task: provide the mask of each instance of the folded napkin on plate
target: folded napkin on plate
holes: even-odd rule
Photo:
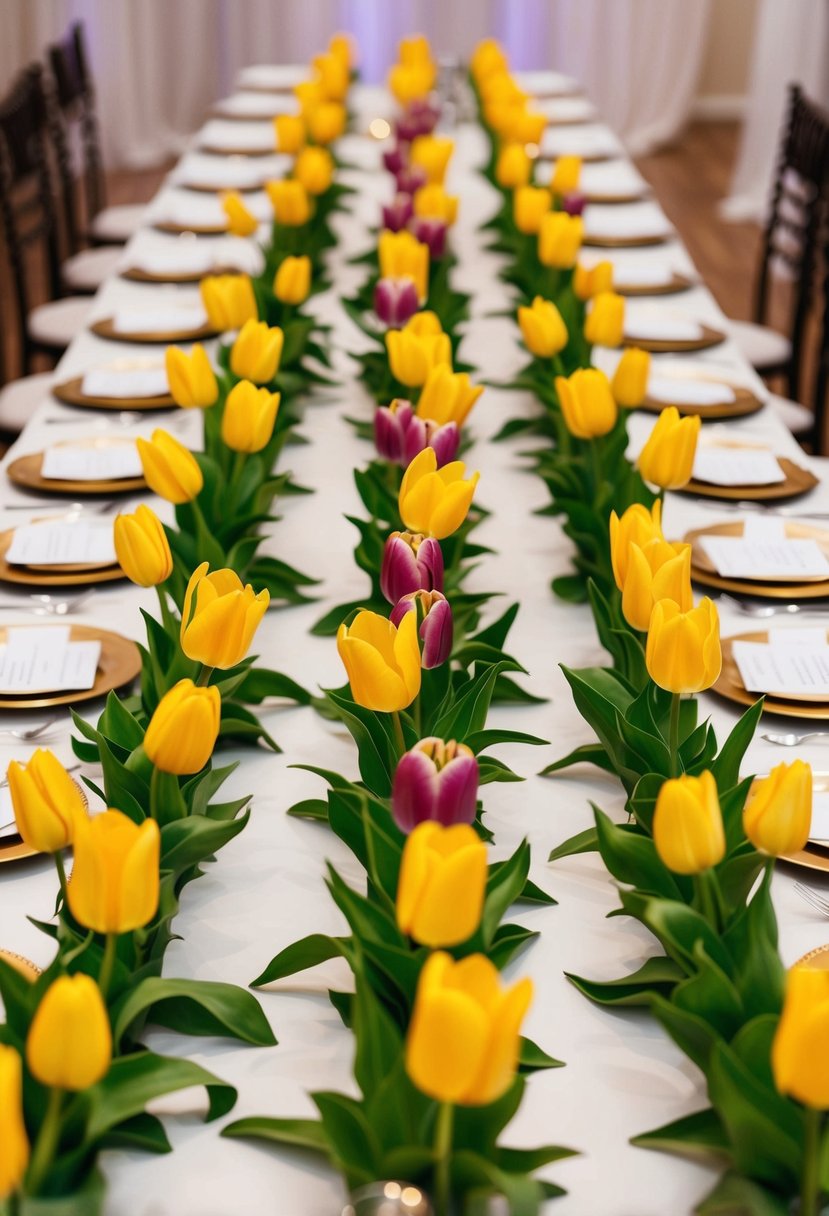
[[[86,372],[81,383],[81,390],[87,397],[136,398],[149,398],[167,395],[169,388],[166,370],[163,365],[130,366],[125,364],[100,367]]]
[[[668,236],[673,230],[667,218],[657,204],[646,201],[616,205],[589,204],[584,211],[584,223],[585,239],[592,237],[615,238]]]
[[[586,124],[572,127],[548,127],[542,136],[541,151],[542,155],[556,157],[564,155],[618,157],[622,151],[621,144],[609,128],[602,125],[590,125]]]
[[[93,688],[101,649],[101,642],[96,640],[72,641],[69,626],[51,626],[47,628],[11,627],[7,630],[5,643],[0,644],[0,694],[16,693],[53,692]]]
[[[594,194],[619,195],[643,193],[647,190],[647,184],[630,163],[626,159],[582,165],[579,181],[579,190],[586,195]]]
[[[116,332],[124,334],[140,333],[165,334],[169,333],[184,334],[201,328],[206,323],[207,317],[201,305],[192,307],[160,306],[153,308],[126,308],[117,310],[113,317],[113,327]]]
[[[6,561],[13,565],[42,566],[80,564],[94,566],[114,565],[117,559],[114,546],[112,522],[87,522],[81,519],[75,520],[59,519],[23,525],[15,529],[11,544],[5,555]]]
[[[212,246],[192,241],[176,241],[164,246],[154,246],[143,249],[139,247],[131,258],[131,265],[149,274],[178,274],[185,275],[202,273],[207,274],[214,263],[214,256]]]
[[[119,443],[93,444],[61,444],[47,449],[44,453],[41,468],[41,477],[53,480],[88,481],[92,482],[106,480],[139,477],[142,473],[142,466],[135,442],[124,441]]]
[[[221,189],[249,189],[260,188],[267,180],[284,177],[290,165],[290,158],[278,155],[261,157],[255,159],[211,156],[192,153],[185,157],[174,173],[173,179],[180,184],[193,184]]]
[[[677,377],[652,375],[648,381],[648,396],[657,401],[662,401],[668,404],[684,404],[700,406],[713,406],[732,403],[737,399],[734,390],[727,384],[711,381],[688,379]]]
[[[553,70],[527,70],[525,71],[516,71],[514,75],[516,82],[529,95],[580,92],[580,86],[574,78]]]
[[[562,97],[540,98],[532,103],[532,109],[546,114],[553,124],[570,122],[574,123],[596,117],[595,108],[587,98],[578,96],[574,97]]]
[[[240,88],[253,88],[283,90],[288,90],[310,78],[310,68],[304,64],[262,64],[245,67],[238,73],[237,83]]]
[[[224,113],[252,119],[271,118],[277,114],[296,113],[298,108],[296,100],[291,93],[274,93],[240,92],[218,102],[215,108]]]
[[[204,125],[198,135],[198,143],[204,147],[218,147],[231,152],[235,150],[255,150],[265,153],[275,151],[275,135],[273,125],[270,121],[263,122],[225,121],[214,119]]]
[[[658,316],[654,315],[641,315],[627,318],[624,325],[625,338],[633,340],[688,341],[696,340],[702,336],[702,328],[699,322],[686,318]]]

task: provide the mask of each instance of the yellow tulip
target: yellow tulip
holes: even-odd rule
[[[412,166],[421,168],[426,172],[428,182],[442,184],[444,179],[448,164],[454,150],[454,142],[451,138],[428,135],[419,135],[412,142],[410,152],[410,162]]]
[[[716,782],[712,773],[706,770],[698,778],[686,775],[665,782],[659,791],[652,823],[653,840],[658,854],[664,865],[673,872],[685,875],[696,875],[718,864],[725,857],[726,841]]]
[[[281,398],[280,392],[272,393],[266,388],[256,388],[249,380],[242,380],[231,389],[226,401],[221,424],[221,437],[227,447],[237,452],[254,453],[262,450],[272,437]]]
[[[623,297],[611,291],[600,292],[594,299],[592,307],[585,321],[584,336],[589,343],[615,348],[621,344],[623,336],[625,308],[625,302]]]
[[[771,1063],[775,1084],[779,1091],[816,1110],[829,1110],[829,1053],[825,1050],[829,1031],[829,971],[802,963],[792,967],[788,974],[783,1009],[772,1044]]]
[[[311,261],[307,255],[285,257],[279,266],[274,278],[273,287],[274,294],[280,302],[295,306],[302,304],[309,295],[311,283]]]
[[[243,585],[237,574],[229,569],[221,569],[208,574],[209,564],[205,561],[192,574],[186,591],[181,622],[180,639],[182,650],[188,657],[209,667],[224,669],[233,667],[245,657],[258,627],[268,607],[270,596],[266,588],[257,594],[250,585]]]
[[[539,228],[538,245],[538,257],[542,264],[549,267],[561,269],[568,269],[574,266],[583,240],[583,219],[579,216],[572,217],[563,212],[551,211],[543,217]]]
[[[453,373],[447,364],[439,364],[430,371],[422,388],[416,411],[420,418],[433,421],[440,426],[454,421],[459,427],[463,425],[470,411],[483,392],[483,386],[472,385],[468,373]]]
[[[291,179],[266,181],[265,188],[273,209],[276,222],[286,227],[296,227],[304,225],[309,222],[312,212],[312,202],[304,185],[299,181]]]
[[[342,623],[337,632],[337,649],[346,671],[353,698],[360,705],[375,712],[394,712],[407,708],[419,694],[421,681],[421,658],[417,632],[417,613],[406,613],[397,628],[386,617],[362,609],[350,624]]]
[[[495,98],[484,101],[483,109],[485,122],[495,133],[502,144],[515,143],[522,145],[514,133],[516,114],[525,110],[525,103],[521,101],[517,102]]]
[[[692,475],[701,421],[699,416],[680,417],[678,409],[672,405],[662,411],[638,459],[638,467],[643,479],[664,489],[677,489],[687,484]]]
[[[609,528],[612,566],[617,587],[622,591],[628,573],[630,548],[633,543],[643,549],[653,540],[664,540],[661,525],[661,500],[657,499],[650,510],[640,503],[634,504],[626,510],[620,518],[614,510],[611,514]]]
[[[345,131],[347,117],[345,107],[340,103],[330,101],[316,106],[309,111],[306,117],[306,121],[309,135],[316,144],[327,145],[339,139]]]
[[[408,333],[419,337],[440,335],[444,332],[439,318],[433,310],[420,310],[411,317],[403,328]]]
[[[420,335],[405,327],[401,330],[389,330],[386,334],[386,344],[391,371],[395,378],[408,387],[418,387],[424,385],[431,371],[442,363],[451,369],[451,342],[449,336],[444,333]]]
[[[696,693],[710,687],[720,676],[722,660],[717,609],[709,597],[704,597],[696,607],[684,612],[671,600],[660,601],[655,604],[649,624],[646,649],[646,666],[651,679],[662,688],[677,694]]]
[[[51,751],[38,748],[24,766],[13,760],[6,771],[16,825],[20,836],[29,847],[44,853],[55,853],[69,845],[73,840],[76,817],[86,816],[86,805],[81,791],[63,766]]]
[[[648,352],[633,347],[624,351],[618,364],[611,383],[613,394],[618,404],[624,408],[634,408],[642,404],[645,398],[650,369],[650,356]]]
[[[73,871],[66,891],[71,913],[82,926],[102,934],[121,934],[143,927],[151,921],[158,908],[159,890],[160,834],[155,819],[145,819],[140,825],[118,810],[109,809],[93,818],[78,816],[75,827]]]
[[[414,281],[419,300],[424,301],[428,295],[429,275],[429,250],[427,245],[418,241],[411,233],[405,230],[397,233],[385,230],[380,233],[378,244],[378,255],[380,278],[410,278]]]
[[[178,346],[168,346],[165,353],[165,365],[170,391],[177,405],[183,408],[206,408],[213,405],[218,398],[218,384],[207,354],[203,346],[196,343],[188,354]]]
[[[424,217],[440,219],[449,226],[455,223],[458,211],[458,198],[447,194],[442,185],[436,184],[429,184],[415,191],[413,203],[415,215]]]
[[[574,155],[565,155],[557,158],[550,183],[550,188],[553,193],[559,196],[570,194],[578,189],[582,165],[582,158]]]
[[[249,237],[258,231],[259,222],[245,205],[240,194],[234,191],[221,194],[221,204],[228,221],[228,232],[239,237]]]
[[[582,439],[590,439],[605,435],[613,429],[618,416],[618,409],[612,394],[607,376],[596,368],[577,369],[569,378],[556,376],[555,385],[564,421],[571,434]]]
[[[293,93],[299,105],[302,117],[307,118],[311,111],[325,103],[325,92],[321,81],[317,78],[303,81],[294,86]]]
[[[629,550],[627,575],[622,588],[622,611],[627,622],[633,629],[644,631],[648,629],[654,605],[661,600],[672,600],[682,612],[688,612],[693,606],[690,568],[691,550],[689,545],[675,545],[663,540],[653,540],[643,548],[634,543]]]
[[[0,1141],[2,1148],[0,1155],[0,1203],[19,1188],[29,1162],[30,1148],[23,1115],[22,1063],[19,1053],[13,1047],[0,1044]]]
[[[482,84],[481,89],[482,96],[490,104],[494,102],[519,104],[525,106],[528,100],[528,95],[518,84],[509,71],[497,71],[489,74]]]
[[[389,71],[387,79],[388,88],[400,106],[406,108],[413,102],[426,97],[433,87],[436,77],[436,69],[433,63],[416,63],[414,64],[395,64]]]
[[[457,530],[466,519],[480,475],[476,471],[469,480],[464,480],[465,466],[462,461],[453,461],[438,470],[435,451],[428,446],[416,456],[404,473],[399,494],[399,508],[401,517],[408,530],[433,537],[439,540],[447,537]]]
[[[328,47],[329,53],[333,55],[340,60],[346,68],[350,69],[354,55],[354,49],[350,35],[344,32],[338,32],[333,35],[329,41]]]
[[[518,1066],[521,1024],[532,999],[532,983],[527,977],[508,989],[502,988],[496,965],[483,955],[476,953],[456,963],[448,953],[438,952],[429,957],[421,972],[406,1044],[405,1066],[408,1076],[419,1090],[438,1101],[473,1106],[489,1104],[499,1098],[511,1085]]]
[[[526,106],[516,106],[507,111],[507,124],[505,130],[505,138],[526,145],[540,145],[549,121],[547,115],[542,112],[529,110]]]
[[[506,71],[507,67],[507,59],[501,46],[495,39],[487,38],[477,45],[470,59],[470,71],[473,77],[477,82],[494,73]]]
[[[612,290],[613,276],[613,264],[608,261],[601,261],[589,269],[580,263],[576,265],[573,278],[573,288],[577,296],[584,301]]]
[[[398,47],[399,62],[409,65],[416,63],[432,63],[432,54],[429,40],[423,35],[413,35],[400,40]]]
[[[316,196],[324,194],[331,186],[334,174],[334,162],[331,154],[326,148],[314,146],[308,146],[301,151],[296,158],[293,170],[293,177],[302,185],[309,195]]]
[[[267,323],[250,319],[245,323],[232,346],[230,357],[230,368],[235,376],[252,381],[257,384],[266,384],[273,380],[279,367],[284,343],[284,333],[280,327],[269,327]]]
[[[468,940],[477,929],[481,919],[487,876],[487,847],[468,823],[445,827],[434,821],[426,821],[417,825],[407,838],[402,855],[396,902],[397,925],[401,932],[432,949],[457,945]]]
[[[304,145],[306,140],[306,131],[304,119],[301,115],[279,114],[274,119],[276,146],[278,152],[289,155],[296,155]]]
[[[202,301],[211,325],[221,331],[238,329],[249,319],[258,318],[258,311],[250,276],[244,274],[211,275],[201,280],[200,287]]]
[[[536,296],[531,307],[521,306],[518,310],[518,320],[524,342],[530,353],[539,358],[550,358],[564,349],[568,341],[568,334],[565,324],[557,307],[552,301]]]
[[[549,213],[552,205],[552,197],[547,189],[524,185],[515,190],[513,198],[513,216],[516,227],[522,233],[526,235],[537,235],[545,216]]]
[[[151,508],[141,503],[132,514],[117,514],[114,524],[114,545],[119,564],[131,581],[142,587],[156,586],[166,581],[172,572],[173,562],[169,544],[163,525]]]
[[[181,504],[195,499],[203,488],[203,474],[193,454],[169,433],[157,428],[152,434],[151,441],[139,436],[136,441],[145,479],[153,492],[172,503]]]
[[[112,1056],[112,1039],[108,1014],[98,986],[92,978],[82,972],[72,976],[64,975],[54,980],[42,997],[30,1025],[26,1043],[26,1060],[30,1072],[41,1084],[58,1089],[79,1092],[87,1089],[103,1078],[109,1070]]]
[[[327,100],[338,102],[342,102],[348,92],[349,84],[349,65],[342,57],[329,51],[328,53],[315,56],[312,62]]]
[[[526,186],[530,180],[532,172],[532,162],[523,145],[516,143],[502,145],[496,161],[495,175],[498,185],[504,189],[515,189]]]
[[[177,683],[162,697],[153,714],[146,731],[143,744],[145,752],[155,767],[162,771],[180,775],[197,773],[206,765],[212,755],[219,732],[221,711],[221,694],[216,686],[196,686],[191,679],[183,679]]]
[[[767,777],[755,781],[751,787],[743,813],[743,827],[748,838],[756,848],[772,856],[796,853],[804,848],[809,837],[812,814],[812,771],[809,764],[799,759],[790,764],[782,763],[772,769]]]

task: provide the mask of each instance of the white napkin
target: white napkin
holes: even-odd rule
[[[291,93],[241,92],[217,102],[215,107],[217,111],[235,116],[254,119],[271,118],[277,114],[296,113],[298,109],[297,101]]]
[[[614,289],[659,287],[672,283],[675,271],[668,263],[647,263],[633,264],[627,263],[620,265],[614,263],[613,276],[613,283]]]
[[[90,482],[137,477],[142,474],[142,464],[134,441],[99,445],[93,443],[62,444],[47,449],[44,453],[40,474],[46,479]]]
[[[94,522],[61,519],[23,525],[14,530],[12,542],[5,556],[8,564],[46,566],[76,564],[103,566],[116,564],[112,522]]]
[[[47,628],[10,627],[7,631],[6,641],[0,645],[0,693],[54,692],[75,689],[90,689],[94,683],[101,647],[100,641],[71,641],[69,626],[56,626]]]
[[[206,314],[201,306],[181,307],[170,305],[154,307],[117,309],[113,317],[113,327],[116,333],[125,334],[145,333],[150,334],[185,334],[201,328],[207,321]]]
[[[526,92],[533,95],[550,95],[575,92],[580,92],[580,86],[574,78],[553,70],[529,70],[525,71],[517,71],[513,74],[517,84]]]
[[[574,155],[590,157],[618,157],[621,152],[621,146],[618,140],[608,128],[599,124],[593,125],[586,124],[571,127],[548,127],[543,135],[540,150],[543,155],[553,157],[565,155]]]
[[[122,360],[86,372],[82,379],[81,390],[87,397],[138,398],[151,398],[165,395],[170,391],[165,367],[153,361],[146,362]]]
[[[254,158],[218,157],[195,153],[185,156],[174,174],[174,179],[181,184],[192,184],[220,189],[246,189],[261,188],[266,181],[284,176],[290,165],[290,158],[278,155]]]
[[[672,231],[672,227],[658,204],[648,201],[625,204],[589,204],[585,210],[584,219],[585,239],[592,237],[600,237],[605,239],[661,236],[666,238]]]
[[[237,83],[240,88],[272,90],[288,90],[310,78],[310,69],[304,64],[264,64],[262,65],[252,65],[242,69],[237,75]]]
[[[265,153],[275,152],[275,134],[272,122],[251,122],[214,119],[207,122],[198,134],[198,142],[201,147],[220,148],[229,152],[253,150]]]
[[[677,377],[652,375],[648,382],[648,396],[656,401],[679,405],[713,406],[733,403],[736,399],[735,393],[729,385],[712,381],[685,379]]]
[[[693,469],[693,478],[709,484],[725,486],[774,485],[785,481],[785,475],[773,453],[766,449],[743,449],[724,446],[709,446],[701,445],[697,448]]]
[[[532,102],[532,109],[545,114],[553,124],[558,123],[574,123],[595,118],[596,113],[595,108],[586,97],[566,97],[539,98]]]
[[[646,193],[647,184],[626,159],[582,165],[578,188],[587,195],[628,195]]]
[[[699,339],[702,335],[702,327],[698,322],[691,319],[676,317],[642,315],[628,318],[625,322],[625,338],[632,340],[686,341]]]
[[[139,247],[131,259],[132,266],[149,274],[179,274],[183,275],[207,273],[215,262],[211,246],[192,240],[174,241],[167,245],[147,247],[143,250]]]

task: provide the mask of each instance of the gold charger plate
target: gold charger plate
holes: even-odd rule
[[[776,457],[786,481],[763,485],[721,486],[693,479],[678,492],[724,500],[753,501],[768,501],[791,498],[805,494],[819,484],[819,480],[808,470],[783,457]],[[736,444],[730,445],[721,445],[738,447],[744,449],[750,445]]]
[[[588,232],[583,239],[583,244],[588,247],[611,248],[629,248],[653,246],[665,243],[672,238],[672,234],[651,234],[623,236],[591,236]]]
[[[91,332],[102,338],[126,343],[149,344],[161,344],[185,341],[198,341],[216,336],[217,331],[208,321],[196,329],[160,332],[133,332],[125,334],[115,329],[113,318],[109,317],[95,322],[90,325]],[[124,408],[122,402],[120,408]]]
[[[630,338],[623,336],[623,346],[633,346],[652,353],[666,353],[698,351],[718,345],[726,340],[726,334],[701,323],[700,327],[701,333],[697,338],[689,339]]]
[[[637,297],[660,296],[675,294],[688,290],[695,285],[685,276],[674,272],[671,280],[665,283],[653,285],[637,285],[613,284],[613,291],[623,296],[633,298]]]
[[[641,191],[621,192],[608,192],[604,193],[590,190],[583,190],[578,192],[583,194],[588,203],[614,205],[628,204],[643,201],[649,193],[646,186]]]
[[[722,672],[711,689],[726,699],[744,706],[754,705],[762,694],[750,692],[744,688],[733,654],[733,641],[758,642],[768,642],[768,631],[763,630],[736,635],[722,640]],[[798,719],[829,720],[829,699],[809,701],[800,701],[766,693],[763,712]]]
[[[122,278],[136,282],[151,284],[196,284],[208,275],[218,275],[243,273],[238,267],[224,266],[214,266],[205,271],[181,273],[169,272],[149,272],[137,267],[130,267],[120,272]]]
[[[276,152],[276,147],[269,149],[264,149],[260,147],[254,148],[228,148],[207,144],[199,146],[198,151],[209,155],[224,156],[233,156],[254,157],[272,155]]]
[[[146,488],[146,482],[143,476],[91,481],[87,480],[46,479],[40,474],[45,453],[37,452],[20,457],[7,466],[6,472],[11,482],[27,490],[73,496],[126,493]],[[108,446],[111,441],[101,440],[95,442],[93,446]]]
[[[0,958],[1,958],[15,968],[29,980],[34,981],[38,979],[42,973],[41,969],[28,959],[14,952],[4,949],[0,949]],[[5,860],[0,849],[0,861]]]
[[[824,970],[829,969],[829,945],[824,945],[808,952],[796,961],[795,966],[808,965],[816,969]],[[829,871],[829,855],[825,860],[825,864],[814,864],[823,860],[805,849],[802,853],[789,856],[780,859],[795,865],[805,866],[807,869]],[[800,860],[806,857],[806,861]]]
[[[734,393],[734,401],[711,406],[678,401],[672,402],[647,396],[637,409],[658,414],[670,405],[674,405],[683,416],[699,416],[705,420],[721,420],[744,416],[758,412],[763,408],[764,402],[744,386],[733,384],[723,381]]]
[[[153,397],[91,397],[82,392],[83,377],[77,377],[53,387],[51,391],[58,400],[65,404],[84,408],[120,411],[126,410],[137,411],[169,410],[175,406],[174,398],[169,393]]]
[[[118,580],[126,577],[121,567],[116,564],[106,565],[70,564],[47,566],[10,565],[5,559],[5,555],[12,543],[14,528],[0,533],[0,581],[30,586],[57,586],[101,583]],[[0,696],[0,708],[4,707]]]
[[[174,235],[192,234],[206,236],[213,236],[228,235],[230,226],[226,223],[221,225],[185,224],[175,221],[157,221],[152,225],[158,232]]]
[[[249,185],[229,185],[220,186],[197,182],[184,181],[176,183],[177,188],[199,193],[203,193],[215,195],[220,195],[230,191],[242,194],[261,192],[264,188],[264,181],[259,184]]]
[[[726,578],[717,574],[711,561],[701,550],[697,542],[703,535],[742,536],[743,522],[739,521],[707,526],[689,531],[682,539],[692,545],[691,572],[692,580],[700,584],[746,596],[791,600],[824,598],[829,597],[829,579],[808,580],[797,583],[774,581],[755,582],[742,579]],[[823,552],[829,557],[829,532],[814,526],[786,520],[785,532],[788,539],[814,539]],[[745,640],[763,640],[757,638]]]
[[[91,689],[62,691],[54,693],[12,694],[0,694],[0,711],[28,709],[41,709],[78,703],[99,698],[132,682],[141,672],[141,655],[136,643],[120,634],[90,626],[75,624],[70,626],[70,639],[76,641],[101,641],[101,650],[94,684]],[[6,635],[6,628],[0,626],[0,641]],[[49,629],[52,625],[45,624],[31,627]]]

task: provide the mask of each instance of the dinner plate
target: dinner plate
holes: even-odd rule
[[[700,332],[696,338],[665,338],[637,336],[633,337],[623,336],[623,346],[633,346],[651,353],[670,353],[687,352],[703,350],[720,344],[725,341],[727,335],[700,322],[699,328]]]
[[[165,234],[176,235],[191,234],[197,236],[216,236],[227,235],[229,231],[229,225],[227,221],[217,225],[209,225],[198,223],[184,223],[174,220],[158,220],[153,223],[154,229]]]
[[[696,496],[725,500],[735,500],[768,501],[792,498],[805,494],[819,484],[819,479],[806,469],[785,457],[776,457],[779,466],[785,477],[785,481],[766,484],[734,485],[724,486],[692,479],[687,485],[681,488],[679,492],[692,494]],[[744,449],[749,446],[735,443],[732,446]]]
[[[635,283],[625,284],[624,280],[618,283],[614,281],[613,290],[618,294],[631,298],[670,295],[686,291],[695,285],[685,276],[676,272],[672,272],[671,277],[666,281],[659,283]]]
[[[99,698],[132,682],[141,672],[141,654],[135,642],[116,633],[91,626],[72,624],[70,628],[70,639],[76,641],[100,641],[101,647],[94,685],[89,689],[75,690],[64,690],[54,693],[34,693],[29,695],[18,693],[0,694],[0,711],[28,709],[42,709],[57,706],[68,705]],[[26,627],[48,629],[56,626],[45,624]],[[5,636],[5,627],[0,627],[0,642]]]
[[[12,542],[14,529],[0,532],[0,582],[6,582],[28,586],[58,586],[102,583],[122,579],[127,577],[118,563],[104,565],[76,564],[78,563],[45,566],[21,565],[12,565],[7,562],[5,556]]]
[[[588,247],[607,248],[629,248],[653,246],[663,244],[674,237],[673,231],[623,235],[609,235],[593,234],[586,232],[583,239],[583,245]]]
[[[29,980],[34,981],[38,979],[42,973],[40,968],[23,956],[11,951],[0,949],[0,958],[14,967]],[[0,844],[0,862],[13,859],[3,856],[2,844]],[[31,850],[26,856],[33,855],[35,851]]]
[[[124,333],[116,329],[113,317],[108,317],[90,324],[90,331],[100,337],[120,342],[143,344],[161,344],[185,341],[198,341],[216,336],[218,332],[208,321],[196,328],[176,331],[143,332],[139,331]],[[123,408],[122,401],[119,408]]]
[[[61,402],[72,406],[95,409],[121,411],[125,410],[136,411],[168,410],[175,406],[174,398],[169,393],[154,397],[91,397],[82,392],[83,377],[77,377],[51,388],[53,395]]]
[[[706,526],[689,531],[682,539],[692,545],[691,570],[692,579],[697,583],[746,596],[786,600],[813,599],[829,597],[829,579],[816,579],[792,583],[776,581],[755,581],[722,577],[716,572],[712,562],[701,549],[698,542],[702,536],[742,536],[743,525],[741,521]],[[814,539],[823,552],[829,557],[829,532],[814,526],[787,520],[785,526],[786,534],[789,539]]]
[[[70,496],[112,494],[133,492],[146,488],[146,482],[143,476],[94,480],[78,480],[45,478],[40,474],[45,453],[41,451],[21,456],[8,465],[6,471],[10,481],[26,490]],[[87,446],[107,446],[118,441],[103,438],[88,442]]]
[[[670,405],[676,406],[682,416],[699,416],[704,420],[721,420],[753,414],[763,408],[764,402],[747,388],[743,386],[722,381],[734,394],[734,400],[713,405],[708,405],[678,400],[670,401],[661,397],[657,398],[647,396],[637,408],[647,412],[659,414]]]
[[[740,641],[760,643],[768,642],[768,632],[764,630],[736,635],[722,640],[722,672],[710,690],[729,700],[745,706],[752,706],[760,699],[762,694],[748,691],[744,686],[733,653],[733,642]],[[829,720],[829,698],[804,701],[771,693],[765,694],[763,712],[798,719]]]
[[[223,266],[213,265],[204,270],[184,272],[167,271],[163,272],[150,272],[135,266],[126,268],[120,272],[121,277],[131,281],[150,284],[198,284],[205,276],[246,273],[241,268],[232,266]]]

